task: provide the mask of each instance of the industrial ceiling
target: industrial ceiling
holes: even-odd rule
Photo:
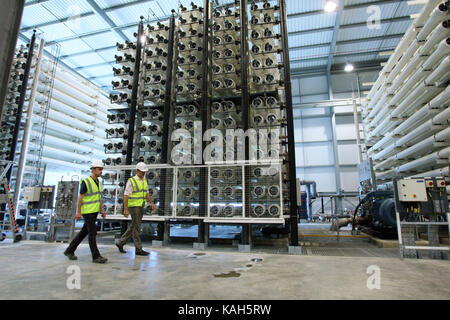
[[[422,4],[403,0],[339,0],[337,10],[329,14],[323,10],[326,0],[287,0],[290,56],[293,74],[301,74],[315,72],[330,72],[331,70],[342,69],[344,64],[349,62],[358,67],[378,67],[389,58],[389,52],[395,48],[411,23],[413,16],[421,11]],[[162,21],[170,16],[172,9],[177,9],[180,3],[187,7],[192,1],[190,0],[27,0],[20,33],[20,42],[28,42],[34,29],[46,40],[48,53],[56,43],[60,46],[60,61],[73,70],[107,91],[111,91],[111,82],[113,78],[112,68],[115,64],[116,42],[134,41],[140,16],[144,16],[148,23]],[[214,0],[215,5],[228,4],[229,0]],[[379,12],[378,24],[373,27],[372,22]],[[202,5],[204,0],[193,0],[198,5]]]

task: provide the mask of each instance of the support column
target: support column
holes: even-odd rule
[[[2,0],[0,3],[0,21],[2,21],[0,28],[0,120],[2,117],[3,110],[6,97],[9,78],[16,45],[21,23],[22,16],[24,8],[25,0]]]

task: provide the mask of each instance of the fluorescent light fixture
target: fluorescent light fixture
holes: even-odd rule
[[[376,83],[374,82],[366,82],[361,84],[364,86],[372,86]]]
[[[335,1],[331,0],[327,0],[325,5],[324,7],[324,11],[330,13],[335,11],[337,7],[337,3]]]
[[[393,54],[396,52],[393,50],[389,51],[383,51],[379,52],[379,55],[382,56],[388,56]]]
[[[345,70],[346,72],[350,72],[354,70],[354,66],[350,63],[348,61],[345,67]]]

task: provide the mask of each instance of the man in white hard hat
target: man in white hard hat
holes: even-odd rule
[[[91,176],[82,181],[78,201],[78,207],[75,220],[80,221],[82,216],[84,220],[84,224],[81,230],[72,241],[64,253],[70,260],[76,260],[77,258],[74,254],[78,246],[88,234],[89,244],[94,264],[95,263],[106,263],[107,259],[101,256],[96,243],[97,228],[96,223],[98,213],[101,212],[104,219],[106,216],[101,198],[102,194],[102,187],[98,178],[102,176],[103,164],[100,160],[92,162],[90,167],[92,172]]]
[[[136,175],[128,180],[126,186],[124,194],[124,216],[127,217],[131,213],[132,221],[126,232],[122,235],[121,239],[117,241],[116,245],[121,253],[127,252],[123,248],[123,247],[128,239],[132,236],[135,247],[135,255],[145,256],[149,254],[149,253],[143,250],[140,235],[142,218],[144,214],[144,208],[146,200],[151,203],[153,210],[157,210],[149,194],[147,180],[145,177],[148,168],[146,164],[141,162],[136,165]]]

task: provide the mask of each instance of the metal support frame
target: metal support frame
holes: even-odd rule
[[[208,61],[202,65],[202,86],[201,109],[202,137],[208,128],[209,100],[209,69],[208,71],[209,61]],[[205,0],[204,5],[203,34],[203,40],[202,55],[208,59],[209,51],[209,30],[211,18],[211,4],[209,0]],[[200,170],[200,180],[199,191],[200,195],[199,204],[199,209],[201,213],[205,213],[208,211],[207,194],[209,191],[207,188],[208,184],[207,177],[207,168],[203,166]],[[198,243],[205,243],[205,223],[199,219],[198,224]],[[205,150],[206,146],[206,142],[202,140],[202,150]],[[206,163],[202,154],[202,164]]]
[[[281,27],[283,50],[282,54],[284,67],[284,83],[286,99],[287,131],[288,131],[289,169],[290,209],[290,246],[298,246],[298,220],[297,205],[296,182],[296,169],[295,146],[294,123],[292,95],[292,89],[290,69],[290,62],[288,40],[286,0],[280,0],[281,18]]]
[[[136,116],[139,80],[141,60],[142,44],[140,39],[143,34],[143,21],[139,22],[137,42],[136,56],[133,79],[133,84],[131,102],[129,117],[128,138],[127,142],[127,146],[126,165],[131,165],[133,160],[133,147],[135,131]],[[124,175],[125,185],[131,176],[131,170],[127,170]],[[121,226],[121,234],[125,233],[127,224],[124,221]]]
[[[19,203],[22,184],[23,175],[25,167],[28,150],[28,144],[30,139],[30,135],[32,127],[32,123],[33,109],[36,91],[37,86],[39,82],[39,77],[41,60],[43,55],[43,49],[45,44],[45,40],[41,39],[39,46],[39,52],[38,52],[33,81],[30,98],[27,112],[22,144],[20,154],[20,159],[18,167],[18,171],[14,191],[14,203],[17,208]]]
[[[172,83],[174,64],[173,65],[175,34],[175,17],[172,13],[170,20],[169,31],[168,58],[166,78],[165,101],[163,116],[163,127],[162,144],[161,163],[165,164],[169,163],[168,155],[170,146],[169,139],[170,112],[172,108]],[[166,184],[167,170],[162,168],[161,172],[160,203],[160,208],[165,208],[166,198]],[[164,241],[165,222],[160,223],[158,223],[157,230],[158,240]]]
[[[15,161],[15,155],[18,142],[18,139],[24,106],[28,84],[29,76],[34,53],[34,49],[36,41],[36,32],[34,32],[31,41],[29,45],[29,50],[22,85],[15,122],[12,141],[11,148],[10,156],[9,160],[13,162]],[[12,176],[13,166],[12,165],[7,174],[8,181],[11,181]]]
[[[250,98],[249,93],[248,72],[249,66],[248,23],[248,0],[240,0],[240,22],[241,26],[240,35],[241,36],[240,43],[241,74],[241,107],[243,115],[242,115],[244,131],[245,133],[249,128],[250,117],[249,106],[249,102]],[[244,216],[249,217],[250,215],[250,172],[248,167],[246,167],[243,174],[245,179],[244,186],[245,193],[244,194]],[[242,225],[241,245],[246,245],[250,244],[250,240],[251,226],[247,225]],[[249,159],[250,152],[249,139],[245,139],[245,159]]]

